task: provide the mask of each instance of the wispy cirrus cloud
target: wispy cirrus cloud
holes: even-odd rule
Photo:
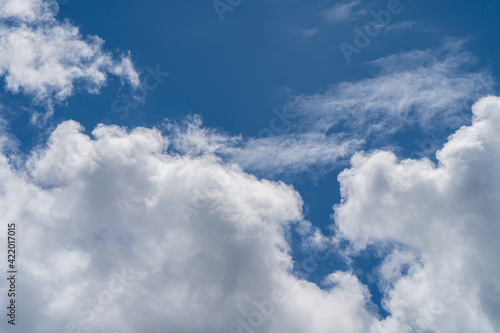
[[[274,177],[286,175],[293,176],[299,174],[305,174],[312,175],[313,169],[318,177],[331,169],[339,166],[355,151],[361,148],[364,141],[359,139],[342,140],[335,136],[329,136],[322,133],[302,133],[273,136],[268,138],[254,138],[247,141],[240,147],[228,151],[230,161],[237,163],[247,171],[265,175],[268,177]],[[264,159],[265,156],[272,156],[272,159]]]
[[[386,31],[394,31],[409,30],[413,30],[421,28],[422,24],[420,22],[413,20],[405,20],[407,21],[398,22],[393,24],[386,27]]]
[[[288,106],[294,110],[303,126],[318,131],[334,130],[336,125],[340,131],[344,125],[352,129],[365,134],[394,132],[406,124],[415,123],[425,128],[434,125],[436,121],[445,126],[454,126],[459,125],[473,101],[492,92],[495,82],[487,70],[476,70],[472,68],[476,61],[475,57],[464,49],[464,41],[450,39],[445,42],[442,47],[425,50],[414,50],[378,59],[370,64],[379,69],[379,73],[373,77],[355,82],[344,82],[331,86],[325,93],[310,95],[299,95]]]
[[[306,37],[307,38],[308,38],[318,33],[318,29],[306,29],[301,31],[302,36]]]
[[[227,161],[236,163],[248,171],[269,177],[301,175],[314,173],[316,177],[344,165],[354,152],[364,149],[367,142],[378,142],[378,148],[386,148],[391,145],[387,138],[408,126],[426,130],[437,127],[451,131],[470,122],[470,106],[477,99],[493,91],[494,80],[487,70],[472,70],[476,58],[464,49],[464,41],[450,39],[439,48],[424,50],[414,50],[374,60],[371,65],[380,70],[373,78],[335,84],[323,93],[311,95],[297,95],[284,107],[283,124],[278,125],[273,123],[271,127],[280,126],[280,131],[261,137],[231,137],[203,127],[200,118],[196,118],[191,125],[176,133],[176,141],[179,146],[204,148]],[[193,145],[194,136],[197,143]]]
[[[354,0],[354,1],[343,3],[339,3],[330,8],[326,12],[325,10],[326,19],[331,22],[335,23],[339,23],[348,22],[353,20],[359,16],[363,15],[367,13],[367,9],[360,8],[361,0]]]
[[[275,176],[279,174],[298,174],[313,170],[317,175],[342,165],[356,151],[363,148],[367,140],[379,142],[379,149],[391,144],[386,139],[406,126],[413,126],[425,131],[438,126],[452,131],[470,121],[470,106],[475,100],[492,92],[495,83],[490,73],[486,70],[472,70],[475,60],[474,56],[464,50],[464,41],[448,40],[440,48],[425,50],[415,50],[375,60],[370,65],[380,69],[378,74],[371,78],[353,82],[343,82],[332,86],[325,93],[310,95],[297,95],[285,106],[287,119],[280,132],[267,137],[245,138],[224,151],[225,158],[236,162],[249,171]]]
[[[281,176],[294,176],[300,173],[311,175],[313,170],[320,176],[345,161],[358,149],[362,146],[363,140],[355,139],[343,140],[336,136],[329,136],[324,133],[289,132],[289,133],[259,138],[245,138],[241,136],[233,136],[208,128],[204,127],[200,116],[189,117],[183,124],[168,123],[165,127],[167,135],[170,139],[172,152],[195,157],[202,155],[209,156],[230,163],[234,163],[248,172],[275,178]],[[266,158],[273,155],[272,159]]]

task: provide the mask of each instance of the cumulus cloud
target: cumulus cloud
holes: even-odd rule
[[[323,289],[292,274],[293,263],[286,235],[293,224],[300,223],[309,240],[308,247],[324,246],[325,239],[302,218],[302,198],[290,185],[259,179],[242,171],[237,164],[225,164],[211,153],[200,154],[200,136],[194,132],[194,154],[168,153],[177,136],[166,137],[157,129],[138,128],[128,131],[120,127],[99,125],[89,137],[75,121],[66,121],[55,129],[45,145],[34,150],[21,166],[12,164],[12,158],[4,153],[0,157],[0,211],[5,220],[18,224],[19,250],[22,254],[19,307],[28,320],[19,321],[19,328],[25,331],[84,331],[163,332],[166,326],[177,332],[332,332],[454,332],[458,330],[488,332],[498,331],[498,267],[495,256],[498,251],[498,220],[500,143],[497,134],[500,129],[500,98],[489,97],[475,104],[473,124],[457,131],[438,155],[439,165],[433,165],[429,160],[407,160],[399,162],[389,151],[354,155],[351,167],[339,175],[343,200],[335,209],[336,238],[349,241],[352,256],[369,246],[392,246],[393,250],[378,269],[379,287],[383,293],[383,304],[390,315],[384,319],[373,312],[368,289],[351,271],[332,272],[325,279]],[[0,281],[0,288],[6,288],[6,281]]]
[[[302,220],[302,199],[293,188],[282,183],[259,180],[234,165],[225,165],[208,155],[191,156],[166,153],[170,140],[154,129],[138,128],[130,131],[114,126],[98,126],[89,138],[78,123],[67,120],[53,131],[46,145],[34,150],[23,167],[14,168],[4,154],[0,160],[0,211],[6,220],[18,224],[19,250],[23,255],[19,288],[23,291],[19,299],[20,313],[31,320],[19,320],[19,328],[26,332],[38,330],[60,332],[82,329],[88,332],[114,331],[133,332],[141,331],[164,332],[165,327],[177,332],[244,332],[248,330],[276,332],[302,332],[314,328],[315,332],[345,331],[364,332],[374,319],[364,305],[370,301],[367,289],[349,272],[334,272],[329,278],[330,287],[326,291],[311,283],[297,279],[290,272],[293,265],[285,235],[291,224]],[[0,288],[6,288],[6,280],[2,280]],[[5,242],[5,234],[1,232],[0,241]]]
[[[52,20],[54,16],[54,11],[55,2],[40,0],[3,0],[0,4],[0,18],[4,19],[18,20],[26,22],[31,22],[45,20]]]
[[[450,137],[444,148],[437,153],[438,165],[434,164],[427,159],[398,161],[392,153],[380,151],[368,155],[356,154],[352,159],[352,167],[339,174],[343,203],[335,208],[335,225],[338,237],[349,241],[354,252],[366,249],[367,245],[382,246],[389,244],[397,244],[393,253],[386,258],[380,270],[380,285],[384,292],[384,305],[391,315],[374,326],[373,332],[497,332],[500,328],[498,313],[500,306],[500,286],[498,279],[500,268],[495,257],[500,250],[498,239],[500,232],[498,203],[500,199],[500,141],[497,134],[500,129],[500,97],[487,97],[473,106],[473,122],[471,126],[464,126]]]
[[[104,50],[104,41],[96,36],[82,36],[77,28],[70,23],[58,21],[55,17],[57,6],[56,2],[31,0],[7,0],[0,5],[0,75],[5,78],[6,89],[14,93],[22,92],[34,98],[35,102],[45,105],[50,111],[55,104],[63,101],[70,96],[74,94],[76,85],[91,93],[98,93],[100,89],[106,82],[108,74],[113,74],[122,78],[136,88],[139,84],[139,78],[128,54],[123,54],[117,57]]]
[[[351,155],[371,133],[391,133],[412,122],[424,127],[437,123],[452,126],[463,124],[463,111],[470,101],[490,90],[493,84],[489,73],[463,69],[474,60],[456,41],[438,50],[414,51],[380,59],[372,63],[383,68],[377,77],[353,83],[340,83],[323,94],[298,97],[288,106],[295,111],[295,122],[276,135],[245,140],[202,127],[200,118],[194,117],[182,125],[168,124],[164,134],[158,129],[136,128],[129,131],[119,127],[99,125],[87,136],[78,122],[66,121],[53,130],[46,144],[35,149],[27,157],[12,149],[16,142],[2,127],[0,162],[0,212],[6,221],[17,224],[20,254],[19,310],[27,320],[19,320],[18,329],[27,332],[165,332],[165,327],[176,332],[298,332],[494,332],[499,330],[500,268],[496,263],[500,189],[499,162],[500,98],[488,97],[474,105],[472,124],[457,131],[437,155],[437,166],[427,159],[398,161],[393,152],[355,153],[351,167],[340,174],[342,203],[335,207],[335,243],[348,241],[348,260],[370,246],[392,248],[377,271],[383,305],[390,315],[382,319],[373,310],[368,289],[351,271],[334,271],[325,278],[323,288],[295,276],[286,234],[298,222],[308,247],[325,247],[326,237],[302,218],[302,199],[292,186],[255,177],[244,170],[270,174],[307,171],[317,166],[325,168]],[[7,0],[0,3],[0,71],[10,92],[23,92],[50,107],[72,95],[79,84],[92,93],[98,92],[111,72],[137,86],[140,82],[128,54],[118,59],[104,50],[101,38],[82,36],[72,24],[55,20],[56,2]],[[358,134],[350,135],[335,130],[337,125]],[[350,13],[359,2],[354,1],[343,13]],[[2,279],[0,289],[7,290],[7,280]],[[0,233],[0,242],[6,243],[6,233]]]

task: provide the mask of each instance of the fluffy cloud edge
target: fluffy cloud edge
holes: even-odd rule
[[[33,0],[26,1],[18,0],[5,0],[0,7],[0,74],[5,80],[5,89],[13,93],[21,92],[33,98],[35,103],[44,105],[51,114],[55,104],[61,103],[74,94],[77,86],[91,93],[98,93],[107,82],[108,74],[116,75],[136,89],[140,85],[139,76],[133,65],[130,54],[123,54],[116,57],[104,49],[104,41],[96,36],[82,36],[78,28],[67,21],[62,22],[55,17],[58,7],[55,1]]]

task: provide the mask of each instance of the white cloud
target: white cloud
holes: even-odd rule
[[[330,21],[336,23],[341,23],[355,19],[357,17],[366,13],[366,9],[360,9],[356,11],[354,10],[361,4],[361,0],[350,1],[352,2],[343,3],[339,3],[335,5],[326,11],[326,18]]]
[[[193,156],[201,154],[214,154],[229,162],[236,163],[246,171],[272,178],[295,176],[299,174],[318,177],[331,170],[345,165],[354,152],[364,149],[366,141],[377,141],[382,145],[391,146],[385,141],[388,136],[397,132],[407,125],[419,127],[424,130],[438,127],[450,131],[470,122],[470,103],[493,89],[494,81],[487,71],[473,71],[469,68],[475,60],[473,56],[463,50],[463,41],[448,40],[441,48],[421,51],[416,50],[375,60],[372,64],[381,68],[380,73],[373,78],[354,82],[343,82],[332,87],[323,94],[295,96],[281,111],[275,109],[267,128],[261,129],[257,138],[232,137],[203,127],[199,117],[194,117],[181,127],[173,126],[173,146],[179,152]],[[433,153],[438,147],[427,147]]]
[[[222,153],[230,149],[241,141],[241,137],[232,137],[226,134],[220,133],[215,130],[203,127],[202,122],[202,118],[198,115],[188,117],[182,124],[170,122],[166,122],[165,129],[171,139],[171,147],[175,152],[194,157],[202,155],[212,155],[216,153]]]
[[[133,66],[129,55],[121,55],[120,60],[114,59],[111,54],[103,49],[104,41],[96,36],[82,36],[77,28],[67,22],[59,22],[54,17],[57,11],[57,5],[52,2],[30,0],[32,1],[10,0],[0,6],[0,75],[4,76],[7,90],[16,93],[21,92],[34,97],[35,101],[48,107],[50,111],[54,104],[62,101],[74,94],[76,83],[91,93],[98,93],[100,89],[106,82],[109,73],[122,77],[135,87],[139,86],[139,77]]]
[[[0,18],[3,19],[18,20],[28,22],[47,20],[52,20],[54,16],[54,10],[55,2],[40,0],[3,0],[0,4]]]
[[[379,282],[390,317],[381,320],[371,311],[369,290],[350,272],[333,272],[326,279],[326,291],[289,273],[293,265],[285,235],[292,222],[301,222],[309,247],[324,246],[325,238],[302,220],[302,198],[290,185],[255,178],[240,169],[272,173],[303,172],[318,166],[326,167],[351,154],[371,132],[393,132],[410,120],[425,127],[433,123],[457,125],[463,120],[459,116],[468,102],[491,88],[493,82],[487,73],[461,70],[473,58],[453,42],[441,50],[413,51],[375,61],[385,69],[377,78],[338,85],[322,95],[298,97],[292,105],[298,112],[301,123],[269,138],[243,140],[203,128],[196,116],[180,127],[170,123],[168,139],[155,129],[137,128],[129,132],[116,126],[98,126],[89,137],[77,122],[65,121],[51,135],[46,146],[37,148],[25,162],[18,152],[0,153],[0,215],[18,225],[20,261],[19,304],[26,319],[17,321],[21,331],[76,331],[164,332],[165,327],[179,333],[264,331],[273,332],[448,332],[463,331],[494,332],[500,328],[499,313],[498,220],[500,145],[500,98],[487,98],[475,105],[473,125],[461,128],[438,154],[438,167],[427,160],[398,161],[392,153],[355,154],[351,167],[340,175],[343,203],[335,208],[336,237],[349,240],[354,254],[370,245],[397,244],[379,269]],[[83,38],[72,24],[57,22],[49,2],[9,0],[0,4],[0,16],[14,23],[0,25],[0,69],[10,91],[22,91],[49,105],[66,100],[81,81],[89,92],[97,92],[105,83],[109,72],[126,78],[135,86],[140,82],[128,55],[117,61],[103,49],[103,41],[96,37]],[[326,134],[340,119],[365,134],[346,138],[343,133]],[[15,144],[7,133],[0,140],[3,150]],[[339,16],[347,20],[358,1]],[[6,290],[7,280],[2,279],[0,289]],[[0,233],[0,242],[6,243],[5,233]],[[235,164],[224,164],[218,155]]]
[[[352,82],[344,82],[334,85],[322,94],[296,96],[283,108],[283,112],[275,110],[268,127],[258,133],[265,137],[234,140],[230,148],[218,149],[227,160],[237,163],[248,171],[269,177],[295,175],[313,170],[318,175],[343,165],[355,151],[364,149],[364,142],[377,142],[381,145],[390,145],[386,139],[406,126],[412,126],[425,130],[439,128],[448,133],[470,122],[470,106],[474,101],[492,91],[494,81],[489,72],[471,70],[475,58],[463,49],[463,41],[447,40],[441,48],[421,51],[416,50],[378,59],[371,64],[380,68],[380,73],[373,78]],[[433,153],[438,147],[428,147]]]
[[[384,303],[391,316],[377,324],[373,332],[497,332],[500,328],[498,313],[500,306],[500,286],[498,279],[500,268],[496,255],[500,250],[500,246],[497,240],[500,235],[500,225],[498,221],[500,193],[500,140],[497,134],[500,130],[500,97],[488,97],[473,106],[474,117],[472,126],[463,127],[450,137],[448,143],[437,154],[439,164],[435,166],[427,159],[398,161],[392,153],[379,151],[369,155],[357,154],[352,158],[352,167],[339,175],[343,203],[335,208],[335,218],[338,237],[349,240],[354,250],[361,250],[371,243],[378,246],[389,243],[401,244],[408,248],[395,251],[380,269],[380,284],[384,290]],[[404,266],[408,269],[407,275],[401,274]]]
[[[413,20],[407,20],[405,21],[400,22],[387,26],[386,31],[409,30],[414,30],[421,27],[421,23],[417,21]]]
[[[245,169],[254,172],[264,173],[267,177],[288,174],[310,173],[314,170],[317,176],[323,174],[323,171],[329,170],[348,158],[356,150],[360,147],[363,142],[355,139],[351,140],[339,140],[336,136],[331,137],[321,133],[292,134],[273,136],[267,138],[251,139],[245,142],[243,146],[229,151],[230,160],[237,163]]]
[[[296,134],[292,133],[258,138],[249,138],[245,140],[240,136],[230,136],[202,126],[201,118],[197,115],[189,118],[181,125],[170,123],[166,126],[166,130],[172,142],[171,151],[194,157],[202,155],[216,157],[231,163],[235,163],[247,171],[272,177],[297,175],[299,173],[307,173],[311,176],[314,169],[317,177],[322,174],[350,156],[364,142],[354,139],[344,141],[335,136],[328,136],[322,133],[306,133]]]
[[[302,30],[302,32],[301,32],[303,36],[307,38],[312,36],[316,34],[318,31],[318,29],[304,29],[306,30]]]
[[[325,292],[312,283],[298,280],[289,273],[292,266],[285,235],[291,223],[302,220],[302,200],[293,188],[282,183],[259,180],[234,166],[220,164],[208,154],[194,157],[165,154],[170,141],[155,130],[137,128],[129,132],[115,126],[100,126],[92,132],[93,139],[83,133],[79,123],[68,121],[58,126],[44,147],[37,148],[24,167],[13,169],[5,155],[0,155],[0,212],[6,221],[15,221],[18,226],[20,261],[22,276],[17,287],[23,291],[18,301],[26,320],[19,319],[18,328],[26,332],[39,330],[61,332],[75,324],[100,326],[103,331],[147,332],[164,332],[165,327],[177,332],[237,332],[242,319],[261,330],[272,332],[302,332],[312,329],[319,333],[332,331],[365,332],[374,318],[364,307],[368,300],[368,290],[350,272],[337,272],[330,276],[331,288]],[[88,332],[100,332],[96,327],[89,326]],[[0,288],[6,289],[6,279],[0,281]],[[0,242],[6,242],[5,233],[0,233]],[[281,301],[279,293],[286,295],[286,301]]]
[[[64,331],[66,325],[84,325],[91,333],[111,330],[162,332],[166,326],[177,332],[239,332],[254,324],[254,331],[285,332],[387,332],[462,331],[495,332],[500,326],[497,317],[500,266],[496,264],[498,225],[500,143],[497,134],[500,129],[500,98],[487,98],[474,105],[474,124],[459,130],[438,154],[439,165],[435,166],[426,160],[406,160],[399,163],[390,152],[376,152],[370,155],[357,154],[352,160],[353,166],[340,175],[344,202],[336,208],[337,236],[349,240],[355,252],[369,245],[398,244],[379,269],[379,284],[390,316],[382,320],[371,309],[368,289],[350,272],[333,272],[326,279],[326,291],[289,273],[293,265],[285,235],[293,222],[300,222],[309,247],[324,246],[325,240],[308,222],[302,220],[302,199],[293,188],[282,183],[261,180],[242,172],[238,165],[227,165],[213,158],[213,146],[208,145],[209,154],[200,153],[205,145],[196,128],[191,128],[196,145],[192,155],[166,154],[171,141],[155,129],[137,128],[128,132],[116,126],[99,126],[88,137],[77,122],[65,121],[52,133],[46,145],[35,150],[24,166],[13,167],[5,154],[0,155],[0,212],[6,221],[18,223],[20,262],[23,279],[18,282],[23,292],[18,301],[29,321],[18,321],[22,331]],[[0,233],[0,242],[5,242],[5,233]],[[0,281],[0,288],[6,289],[6,281]]]
[[[382,70],[376,77],[355,82],[344,82],[333,86],[324,93],[312,95],[300,95],[288,106],[299,115],[296,120],[308,125],[309,130],[326,131],[332,127],[342,125],[346,129],[361,133],[365,137],[371,134],[385,134],[394,132],[407,124],[418,124],[425,129],[437,125],[454,127],[462,125],[469,115],[467,110],[472,102],[492,91],[494,81],[488,72],[471,70],[471,65],[475,62],[475,58],[467,52],[463,51],[463,41],[449,40],[441,48],[422,51],[416,50],[379,59],[371,63]]]

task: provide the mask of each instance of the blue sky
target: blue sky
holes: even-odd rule
[[[488,235],[498,235],[498,141],[493,134],[500,110],[498,95],[500,1],[426,1],[422,0],[344,1],[159,1],[7,0],[0,8],[0,104],[4,216],[26,225],[25,274],[37,283],[25,293],[41,300],[23,309],[33,317],[18,320],[25,331],[40,326],[46,331],[148,330],[154,333],[166,324],[177,332],[330,332],[472,332],[496,332],[500,327],[496,314],[500,304],[487,294],[498,295],[498,265],[493,263],[498,246]],[[111,275],[130,266],[134,277],[124,283],[136,292],[115,292],[103,315],[82,300],[104,291]],[[54,230],[65,240],[42,251],[36,237]],[[149,316],[147,325],[128,311],[135,300]],[[271,296],[277,288],[290,296],[282,307]],[[61,281],[63,291],[58,295],[49,286],[50,277]],[[255,302],[273,302],[273,312],[268,316]],[[453,302],[442,295],[460,289]],[[256,310],[263,319],[257,323],[250,318]],[[479,264],[468,256],[472,253],[483,258]],[[219,308],[224,315],[215,315],[210,308]]]
[[[147,68],[157,68],[169,74],[154,90],[149,91],[143,103],[125,110],[120,108],[127,104],[119,103],[114,110],[112,104],[121,92],[116,81],[103,88],[100,95],[78,95],[67,101],[67,105],[57,106],[55,116],[64,119],[76,119],[89,130],[102,121],[127,126],[156,126],[166,118],[181,121],[188,115],[200,114],[206,127],[219,129],[231,135],[258,137],[262,130],[270,127],[270,122],[275,116],[273,109],[280,110],[297,95],[323,93],[329,86],[345,82],[354,82],[377,75],[377,70],[370,67],[368,63],[380,58],[416,49],[440,48],[446,38],[455,38],[466,41],[464,49],[480,59],[470,67],[490,71],[495,78],[499,76],[498,60],[500,47],[496,41],[499,2],[491,1],[468,2],[400,1],[401,12],[392,16],[390,23],[394,30],[384,28],[360,54],[352,54],[352,63],[347,63],[339,44],[345,42],[354,46],[354,27],[362,28],[374,19],[369,12],[386,10],[388,2],[320,2],[312,1],[250,3],[244,0],[231,11],[223,11],[221,21],[214,4],[209,2],[181,3],[154,1],[146,5],[132,1],[71,1],[61,5],[58,17],[68,19],[81,29],[82,34],[98,35],[106,41],[106,47],[111,50],[130,51],[134,62],[143,75],[148,75]],[[338,168],[316,185],[300,176],[286,179],[302,189],[303,196],[313,192],[308,204],[314,206],[311,212],[319,225],[328,225],[332,197],[338,201],[339,196],[335,181]],[[395,135],[401,149],[413,151],[420,131],[416,128],[410,131],[406,129]],[[346,4],[351,6],[337,21],[327,18],[331,11]],[[369,148],[381,148],[389,142],[375,142]],[[450,130],[437,139],[444,141]],[[279,120],[275,126],[288,125]],[[462,111],[469,111],[471,104]]]

